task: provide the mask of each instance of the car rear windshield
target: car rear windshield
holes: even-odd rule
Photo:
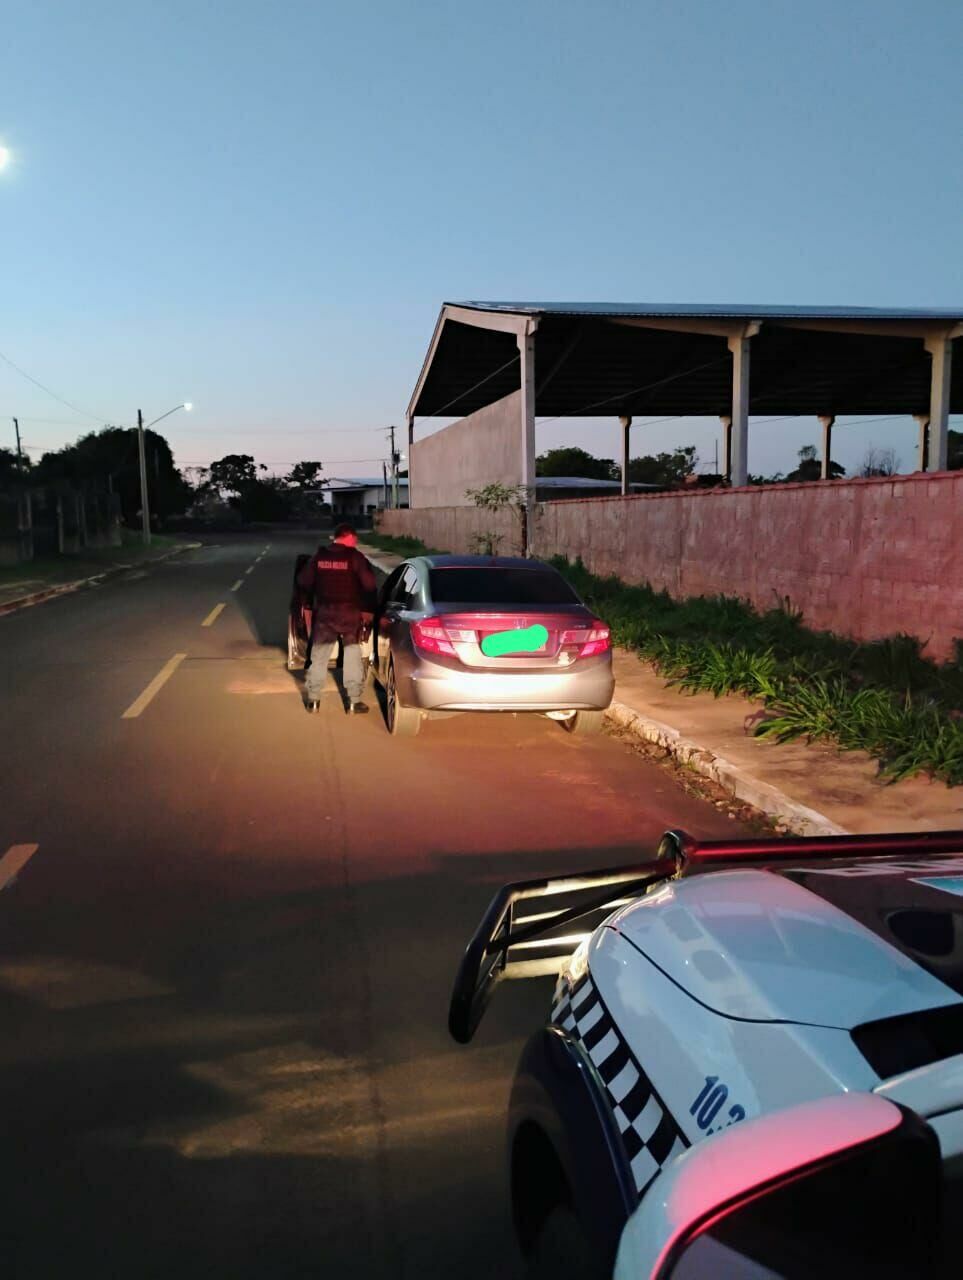
[[[561,576],[553,571],[542,569],[483,567],[442,567],[429,570],[430,590],[433,601],[439,603],[538,605],[569,605],[579,603],[577,596]]]

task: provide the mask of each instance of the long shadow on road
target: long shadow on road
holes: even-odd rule
[[[514,879],[521,863],[537,871],[627,861],[631,850],[579,850],[439,857],[431,872],[316,891],[225,895],[209,886],[187,886],[191,907],[99,899],[104,919],[123,909],[127,920],[112,946],[110,930],[83,927],[83,911],[48,916],[37,905],[7,933],[0,956],[0,1023],[5,1029],[0,1081],[6,1275],[35,1278],[78,1274],[204,1277],[508,1277],[515,1274],[503,1170],[503,1126],[510,1076],[522,1039],[546,1013],[551,983],[515,984],[492,1009],[475,1046],[458,1048],[446,1036],[447,1003],[456,962],[500,875]]]

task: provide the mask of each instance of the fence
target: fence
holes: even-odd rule
[[[536,556],[578,558],[595,574],[613,574],[628,582],[646,582],[675,596],[722,595],[741,597],[763,611],[786,601],[802,612],[806,626],[866,640],[902,633],[917,636],[930,656],[939,660],[953,656],[955,639],[963,636],[963,471],[893,477],[551,502],[537,508],[530,547]],[[433,548],[469,553],[480,528],[492,528],[503,534],[502,552],[515,551],[516,528],[506,514],[498,521],[470,507],[385,511],[380,526],[383,532],[416,535]]]
[[[76,554],[85,548],[121,546],[120,503],[117,495],[106,493],[85,493],[69,487],[30,488],[0,492],[0,563],[26,562],[38,557],[60,554]]]

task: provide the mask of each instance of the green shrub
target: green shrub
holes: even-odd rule
[[[763,701],[767,712],[754,732],[783,742],[795,738],[834,741],[842,750],[864,749],[878,761],[881,773],[893,779],[925,772],[954,786],[963,783],[963,641],[957,642],[955,660],[939,666],[923,656],[918,638],[901,634],[864,644],[825,632],[809,631],[787,600],[762,614],[738,598],[719,596],[677,600],[646,585],[630,587],[615,577],[597,578],[581,564],[558,557],[553,562],[588,604],[609,622],[614,641],[653,663],[669,685],[691,693],[710,692],[717,697],[733,691]]]

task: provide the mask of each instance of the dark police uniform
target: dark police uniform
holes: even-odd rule
[[[374,613],[377,589],[375,574],[367,558],[355,548],[336,542],[328,546],[321,546],[298,574],[298,584],[313,594],[311,664],[306,673],[305,692],[309,703],[318,700],[327,680],[328,665],[340,637],[343,647],[343,677],[346,691],[352,705],[360,702],[363,692],[364,672],[360,643],[364,622],[363,615]]]

